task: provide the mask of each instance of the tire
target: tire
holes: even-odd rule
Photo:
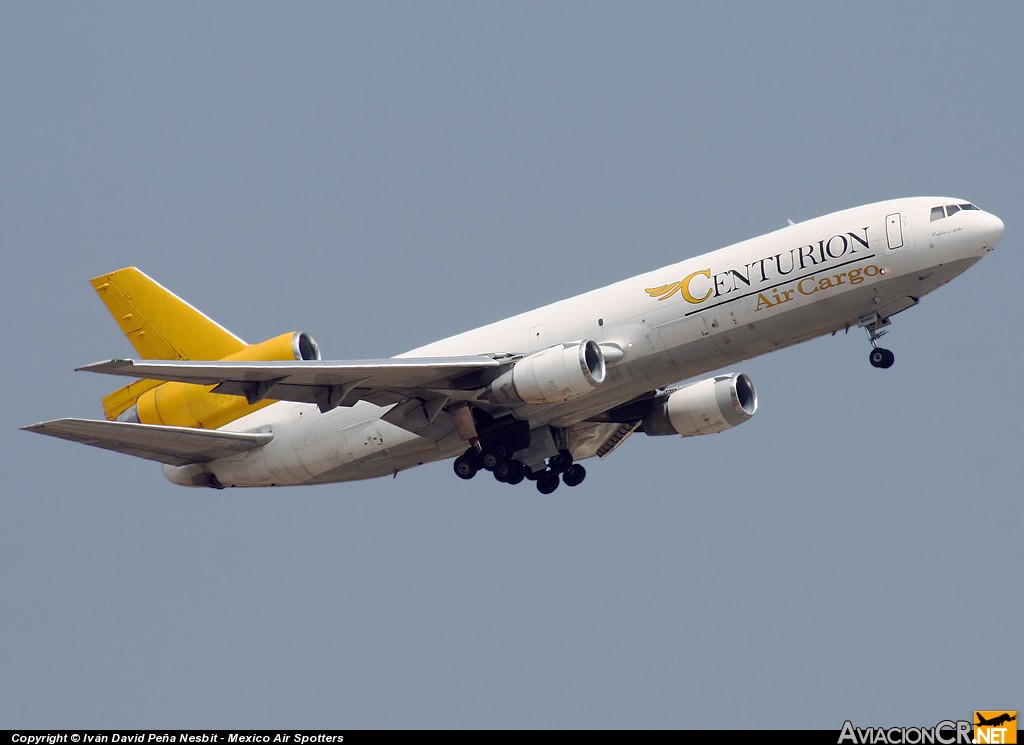
[[[873,348],[870,353],[869,358],[870,363],[874,368],[886,369],[890,368],[894,363],[895,356],[893,352],[887,349],[881,348]]]
[[[499,462],[493,470],[493,474],[498,481],[508,483],[513,483],[511,480],[514,470],[512,462],[505,460]]]
[[[566,486],[571,487],[577,486],[583,482],[586,476],[586,470],[583,466],[576,464],[572,464],[562,475],[562,479]]]
[[[566,450],[560,450],[558,454],[549,459],[549,466],[554,473],[562,473],[572,466],[573,462],[573,457],[570,451]]]
[[[481,454],[481,464],[484,469],[492,471],[497,468],[498,464],[505,460],[507,454],[505,448],[501,446],[487,447]]]
[[[510,475],[507,479],[507,483],[515,485],[521,483],[525,478],[525,467],[518,461],[511,461],[510,465],[511,467]]]
[[[546,474],[537,480],[537,488],[540,493],[545,495],[550,494],[556,490],[559,484],[558,476],[554,474]]]
[[[472,458],[465,454],[456,458],[453,467],[455,472],[458,477],[465,480],[471,479],[477,474],[478,469]]]

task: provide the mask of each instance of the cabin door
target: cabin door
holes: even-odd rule
[[[896,249],[902,247],[904,243],[902,228],[902,221],[900,213],[894,213],[886,216],[886,232],[889,249]]]

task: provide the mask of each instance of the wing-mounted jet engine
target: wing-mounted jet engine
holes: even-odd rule
[[[656,403],[654,409],[642,419],[642,430],[650,436],[672,435],[693,436],[717,433],[748,420],[757,412],[757,395],[751,379],[745,373],[733,373],[713,377],[671,392]]]
[[[558,403],[566,401],[589,392],[601,385],[605,378],[606,368],[604,353],[599,345],[591,340],[583,340],[578,343],[554,346],[523,358],[516,362],[489,385],[482,397],[492,403],[509,405]]]

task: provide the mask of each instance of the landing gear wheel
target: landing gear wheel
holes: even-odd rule
[[[506,482],[513,485],[521,483],[526,478],[525,468],[521,462],[514,460],[510,462],[510,472],[506,480]]]
[[[562,475],[562,479],[566,486],[571,487],[575,487],[582,483],[586,476],[586,470],[583,466],[576,464],[572,464]]]
[[[498,446],[490,447],[484,450],[481,455],[481,464],[486,470],[493,471],[497,468],[500,463],[506,460],[507,453],[504,447]]]
[[[540,493],[545,495],[550,494],[556,490],[559,484],[559,480],[557,474],[548,473],[537,479],[537,488]]]
[[[493,470],[494,478],[500,482],[507,483],[513,483],[512,478],[515,472],[513,461],[503,460],[497,464]]]
[[[549,459],[549,468],[555,473],[562,473],[572,466],[573,462],[573,457],[570,451],[566,450],[560,450],[558,454]]]
[[[890,368],[894,363],[894,353],[887,349],[881,348],[873,348],[870,353],[869,358],[870,364],[874,367],[884,369]]]
[[[453,465],[454,471],[459,478],[468,480],[473,478],[477,473],[479,469],[475,458],[467,453],[456,458]]]

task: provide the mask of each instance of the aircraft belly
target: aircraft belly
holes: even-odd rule
[[[464,451],[467,445],[453,429],[450,433],[437,441],[381,421],[377,430],[381,439],[376,447],[370,447],[368,443],[362,443],[363,447],[358,452],[350,454],[348,461],[342,464],[336,462],[312,478],[308,483],[324,483],[372,478],[393,474],[420,465],[454,456]]]
[[[369,403],[363,402],[351,408],[339,408],[322,415],[314,405],[295,405],[272,423],[276,437],[269,445],[254,451],[249,459],[227,458],[212,462],[206,467],[223,486],[296,485],[317,482],[323,473],[340,469],[344,472],[332,480],[346,480],[371,477],[379,474],[366,472],[361,465],[362,460],[385,450],[379,418],[383,410]]]
[[[265,418],[258,423],[275,428],[275,438],[269,445],[243,454],[249,458],[235,456],[212,462],[205,467],[224,486],[294,485],[359,480],[377,477],[455,455],[463,451],[466,445],[456,433],[447,416],[440,416],[424,429],[424,436],[381,420],[388,407],[380,407],[361,401],[354,407],[336,409],[322,415],[315,406],[282,404],[269,426]],[[256,421],[238,420],[237,431],[250,430]]]

